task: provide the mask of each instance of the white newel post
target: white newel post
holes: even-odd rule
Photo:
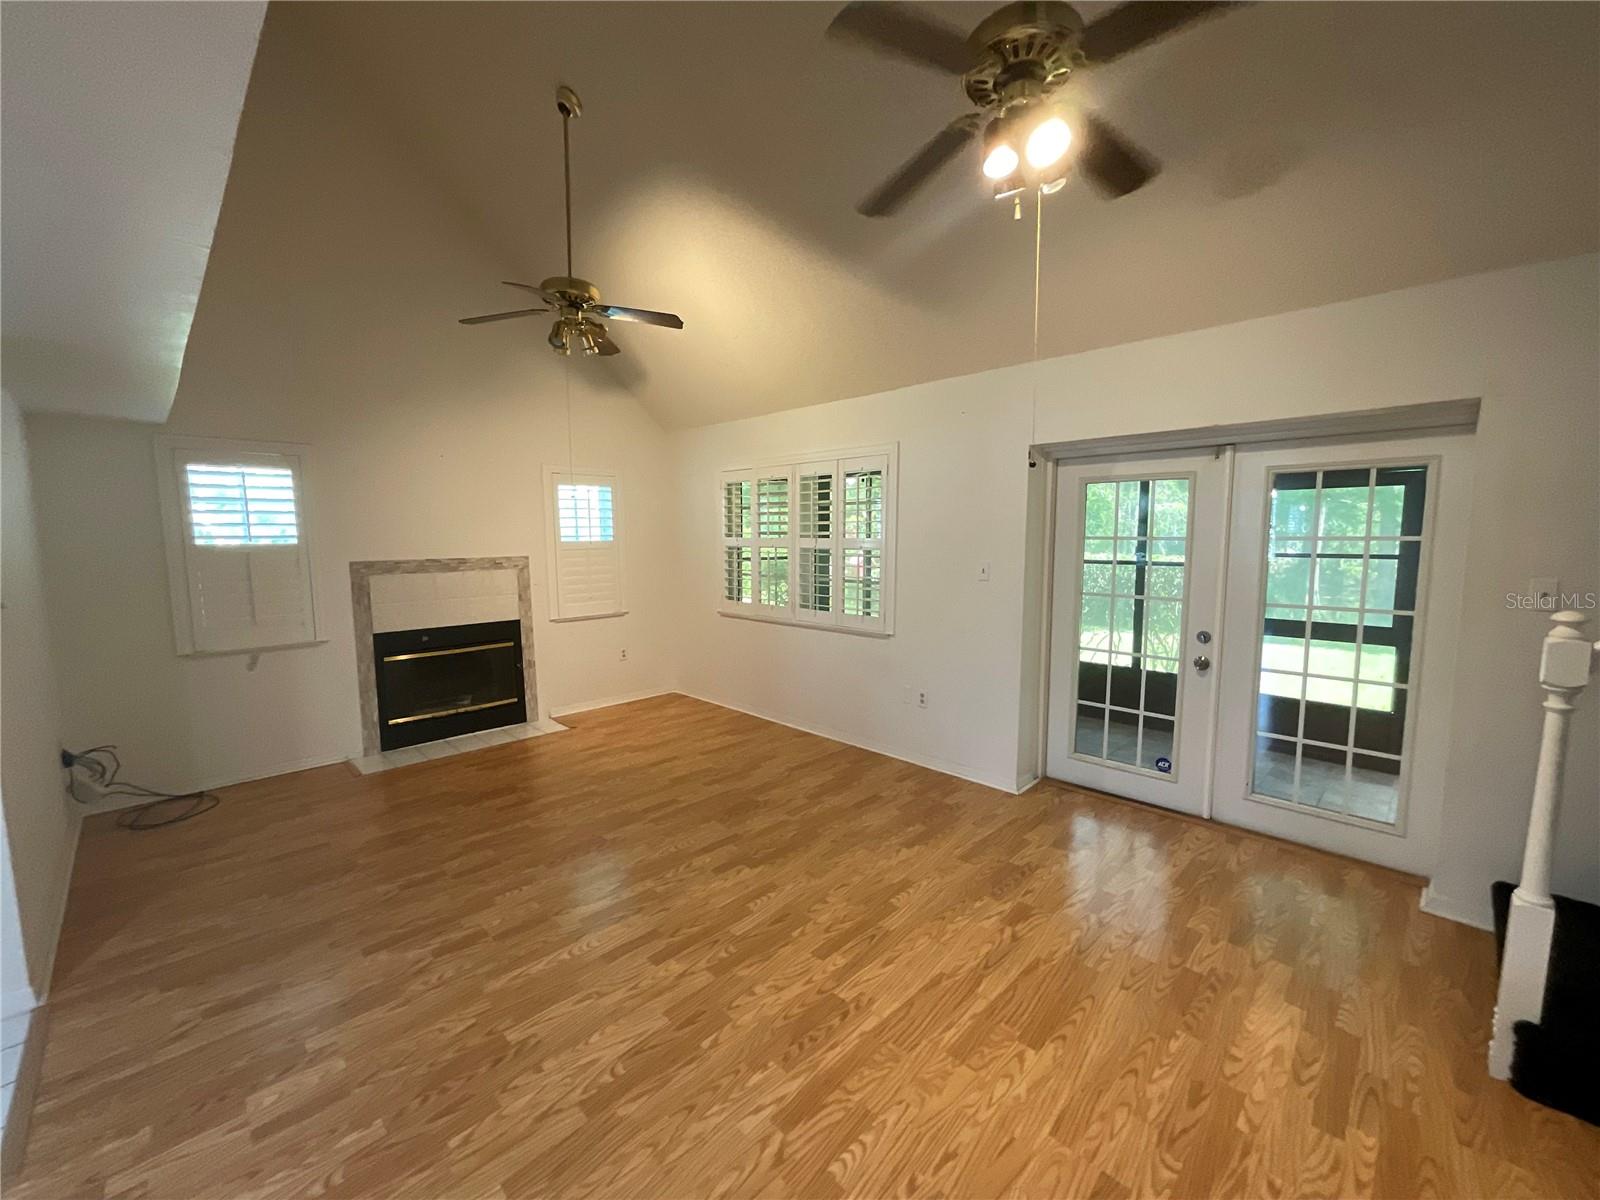
[[[1545,637],[1540,665],[1540,685],[1546,691],[1542,735],[1520,881],[1511,901],[1489,1057],[1490,1075],[1502,1079],[1509,1076],[1513,1049],[1512,1027],[1517,1020],[1540,1020],[1554,923],[1550,878],[1557,816],[1562,787],[1570,715],[1591,674],[1596,649],[1581,630],[1586,618],[1573,610],[1552,615],[1553,628]]]

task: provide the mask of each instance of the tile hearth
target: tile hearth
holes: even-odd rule
[[[470,733],[447,739],[394,749],[349,760],[361,774],[372,774],[429,760],[453,756],[493,746],[566,731],[567,727],[552,720],[530,722]]]

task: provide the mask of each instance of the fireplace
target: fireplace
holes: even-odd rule
[[[372,637],[380,744],[383,751],[527,721],[527,709],[520,620],[504,620],[375,633]]]

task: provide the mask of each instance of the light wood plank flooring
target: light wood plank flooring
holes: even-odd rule
[[[14,1196],[236,1197],[1176,1196],[1594,1196],[1600,1188],[1600,1131],[1522,1100],[1483,1070],[1495,970],[1490,936],[1419,913],[1415,883],[1371,868],[1047,783],[1018,798],[682,697],[665,697],[574,717],[575,731],[362,778],[342,765],[232,788],[215,812],[164,832],[128,834],[97,818],[85,830],[54,985],[51,1030],[29,1156]]]

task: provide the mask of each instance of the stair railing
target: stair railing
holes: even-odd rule
[[[1513,1026],[1519,1020],[1540,1020],[1555,918],[1550,879],[1571,714],[1592,673],[1600,644],[1591,643],[1581,628],[1587,619],[1579,612],[1569,610],[1552,614],[1553,627],[1544,640],[1538,680],[1545,692],[1543,729],[1520,880],[1511,898],[1489,1056],[1490,1075],[1503,1079],[1509,1076],[1514,1045]]]

